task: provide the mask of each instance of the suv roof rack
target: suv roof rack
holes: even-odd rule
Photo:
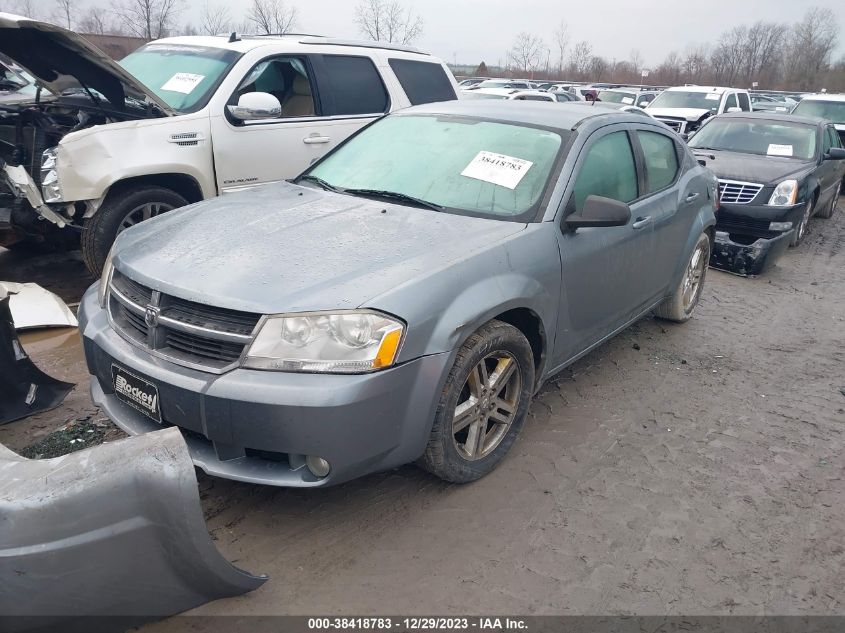
[[[418,54],[427,56],[430,54],[410,46],[400,44],[377,41],[369,41],[353,40],[329,38],[317,36],[306,36],[306,39],[300,40],[300,44],[315,44],[357,47],[391,50]]]

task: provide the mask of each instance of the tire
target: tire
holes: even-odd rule
[[[84,223],[81,240],[82,255],[86,266],[92,274],[99,276],[112,244],[119,233],[130,225],[134,224],[188,204],[186,199],[172,190],[163,187],[142,185],[134,187],[120,188],[111,191],[105,201],[95,214]]]
[[[824,210],[820,210],[817,215],[821,218],[826,219],[832,218],[836,210],[842,188],[842,181],[837,186],[837,187],[831,200],[830,204],[826,206]]]
[[[465,483],[477,480],[492,471],[502,460],[510,449],[524,424],[533,391],[535,373],[532,350],[524,335],[516,328],[500,321],[492,320],[474,333],[459,350],[440,397],[427,447],[419,463],[421,467],[440,478],[453,483]],[[467,414],[456,419],[456,410],[460,406]],[[464,426],[456,430],[454,425],[459,420]],[[486,373],[481,373],[482,362]],[[494,389],[488,389],[494,383]]]
[[[690,319],[699,301],[704,284],[712,247],[710,235],[706,232],[701,234],[684,269],[684,273],[673,293],[659,306],[654,311],[656,317],[666,320],[682,323]]]
[[[791,247],[796,247],[801,244],[806,236],[809,223],[814,214],[815,199],[810,199],[804,207],[804,214],[799,224],[795,229],[793,233],[793,237],[789,245]]]

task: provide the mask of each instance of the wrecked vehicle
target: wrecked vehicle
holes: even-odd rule
[[[415,107],[388,115],[358,133],[291,183],[270,184],[181,209],[123,232],[115,243],[100,280],[84,296],[78,313],[94,402],[121,428],[133,435],[172,425],[183,430],[195,464],[210,474],[254,483],[304,487],[323,486],[416,461],[445,481],[468,482],[487,474],[504,459],[524,423],[530,401],[542,382],[650,311],[680,323],[690,318],[699,300],[710,253],[717,182],[673,132],[649,117],[607,109],[531,101],[461,100]]]
[[[65,633],[121,632],[142,623],[179,613],[213,600],[240,595],[260,587],[267,578],[254,576],[232,566],[217,550],[209,536],[200,504],[195,473],[182,436],[172,428],[139,437],[119,440],[55,458],[29,460],[0,445],[0,518],[3,538],[0,544],[0,629],[6,633],[30,631],[61,631]]]
[[[355,42],[308,36],[177,37],[155,41],[137,50],[117,64],[78,35],[53,25],[0,13],[0,52],[19,63],[56,96],[38,95],[26,103],[0,109],[0,157],[5,163],[6,193],[0,184],[0,245],[29,236],[42,237],[54,227],[74,226],[81,230],[82,253],[89,270],[99,273],[114,238],[125,228],[175,208],[242,187],[293,177],[345,138],[384,113],[414,104],[456,99],[456,83],[442,61],[408,47],[374,42]]]
[[[758,275],[771,265],[787,247],[801,244],[811,217],[831,218],[836,208],[845,172],[845,152],[832,122],[822,119],[766,112],[722,115],[711,120],[688,141],[696,155],[719,178],[720,204],[716,227],[716,239],[711,258],[711,266],[744,275]]]
[[[744,90],[722,87],[694,86],[668,88],[655,97],[648,107],[648,113],[685,138],[696,130],[711,117],[728,112],[748,112],[753,110],[749,92]]]
[[[830,120],[834,123],[844,147],[845,145],[845,94],[819,94],[815,95],[809,95],[800,101],[791,112],[797,115],[819,117]]]

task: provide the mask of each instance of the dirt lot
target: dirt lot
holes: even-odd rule
[[[711,270],[696,318],[681,327],[646,319],[556,377],[533,404],[528,424],[506,463],[486,479],[469,486],[446,485],[411,466],[322,491],[274,489],[198,477],[209,529],[222,552],[243,569],[270,574],[270,582],[253,594],[200,607],[201,614],[493,614],[845,614],[845,491],[843,455],[845,419],[845,213],[832,220],[813,220],[809,239],[763,278],[747,280]],[[20,450],[69,421],[102,419],[88,401],[86,375],[76,335],[60,334],[52,340],[25,340],[37,363],[58,377],[80,383],[61,409],[0,428],[0,442]],[[78,259],[59,256],[24,258],[0,251],[0,278],[43,282],[74,302],[89,280],[76,281],[83,269]],[[148,628],[158,631],[188,630],[188,620],[178,618]]]

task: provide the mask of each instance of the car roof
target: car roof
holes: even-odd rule
[[[226,34],[202,36],[182,36],[170,37],[154,40],[150,43],[158,44],[162,43],[188,45],[234,50],[243,53],[262,47],[284,43],[296,49],[309,48],[316,45],[351,47],[388,50],[419,55],[430,58],[429,54],[409,46],[381,42],[352,40],[305,34],[263,35],[250,35],[238,33],[236,41],[230,41],[230,35]]]
[[[580,126],[585,121],[603,116],[613,122],[626,123],[643,123],[643,117],[599,106],[593,108],[585,107],[575,102],[530,101],[517,102],[510,100],[454,100],[415,106],[396,112],[391,116],[399,116],[407,114],[422,114],[463,116],[529,125],[536,125],[553,128],[563,131],[570,131]]]
[[[824,94],[815,94],[804,97],[803,101],[817,101],[840,102],[845,102],[845,94]]]
[[[667,92],[674,91],[696,92],[709,93],[722,94],[729,90],[744,91],[743,89],[738,89],[727,87],[705,86],[700,86],[694,85],[692,86],[676,86],[665,89]]]
[[[715,118],[722,119],[728,118],[747,119],[757,119],[790,123],[797,123],[818,126],[831,122],[821,117],[778,113],[765,111],[757,111],[755,112],[741,112],[725,113]]]

